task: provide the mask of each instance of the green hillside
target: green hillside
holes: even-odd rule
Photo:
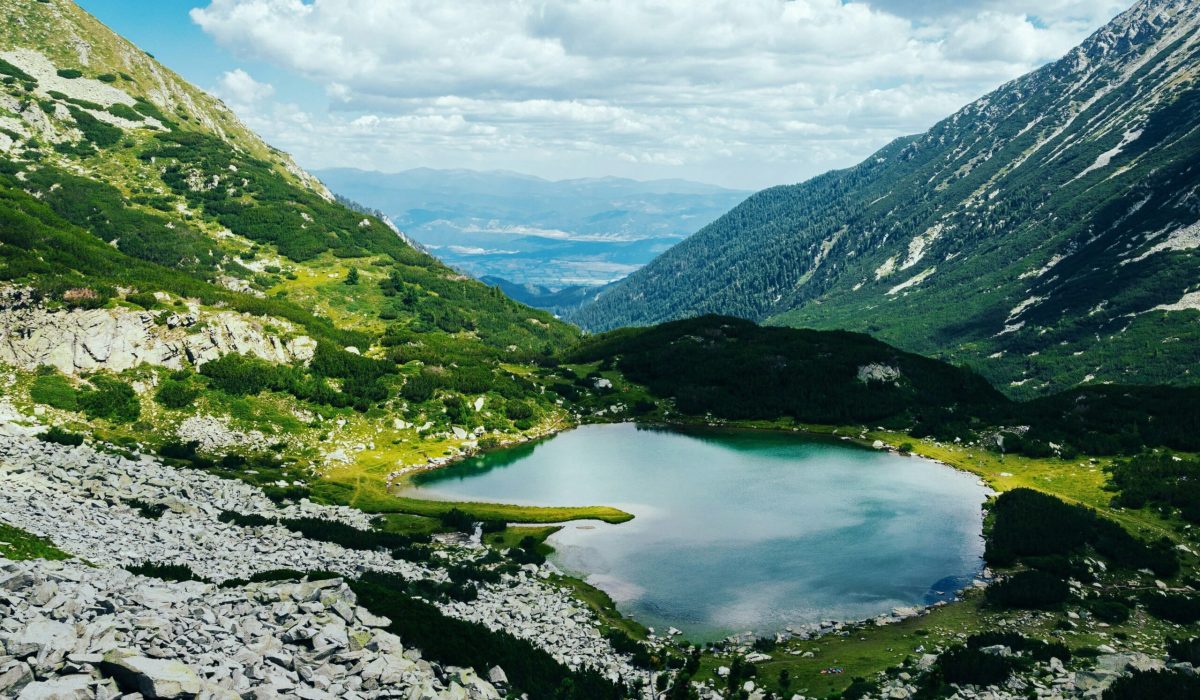
[[[1195,195],[1200,176],[1200,6],[1180,0],[1146,0],[1134,6],[1061,60],[1006,85],[917,136],[897,140],[857,166],[796,185],[763,190],[570,317],[585,327],[600,330],[710,313],[733,315],[782,325],[863,331],[910,351],[968,363],[1012,395],[1028,396],[1088,383],[1189,384],[1200,355],[1197,293],[1200,208]]]
[[[0,321],[11,335],[0,357],[17,378],[7,398],[23,409],[43,411],[48,420],[132,446],[179,451],[195,440],[202,452],[272,453],[296,462],[293,491],[307,494],[313,474],[325,477],[320,493],[335,501],[380,496],[389,471],[473,449],[480,441],[504,442],[541,434],[571,418],[544,391],[544,357],[575,342],[577,330],[460,275],[414,247],[387,223],[339,204],[323,185],[246,129],[222,103],[187,83],[68,1],[0,0],[0,281],[6,291]],[[228,433],[225,447],[204,442],[212,431]],[[280,480],[277,470],[261,470],[263,482]]]

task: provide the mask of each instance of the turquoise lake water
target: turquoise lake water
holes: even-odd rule
[[[585,426],[538,443],[486,454],[426,475],[406,495],[459,500],[481,500],[550,506],[611,505],[635,514],[629,523],[572,522],[549,540],[557,550],[551,561],[611,594],[622,612],[661,630],[673,625],[698,641],[749,631],[764,635],[794,625],[829,619],[864,619],[901,606],[926,604],[950,598],[982,569],[981,507],[987,492],[977,478],[924,459],[894,455],[842,443],[784,434],[663,430],[620,424]]]

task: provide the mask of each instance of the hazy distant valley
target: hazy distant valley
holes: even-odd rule
[[[421,168],[397,173],[380,173],[343,169],[314,172],[334,192],[387,215],[406,234],[444,262],[475,277],[504,286],[519,301],[549,308],[578,305],[592,289],[621,279],[732,208],[751,193],[680,180],[640,181],[618,178],[602,178],[553,181],[505,171],[486,172]]]

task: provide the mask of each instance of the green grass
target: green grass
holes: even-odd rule
[[[484,543],[499,549],[508,549],[518,547],[524,538],[533,537],[539,544],[543,554],[550,554],[554,549],[545,542],[549,537],[562,529],[560,526],[511,526],[500,532],[489,533],[484,536]]]
[[[1135,534],[1144,537],[1166,537],[1178,541],[1178,534],[1161,518],[1150,509],[1133,510],[1112,507],[1113,493],[1105,488],[1109,480],[1104,468],[1114,460],[1109,457],[1095,458],[1094,462],[1085,457],[1068,460],[1053,458],[1032,458],[1019,455],[1004,455],[986,450],[911,438],[904,433],[883,431],[868,431],[866,441],[878,439],[894,446],[907,442],[912,444],[914,454],[934,459],[979,476],[992,488],[999,492],[1025,487],[1053,495],[1067,502],[1087,506],[1118,522]]]
[[[444,530],[440,522],[436,519],[403,513],[389,513],[379,516],[381,523],[377,526],[380,530],[390,533],[419,536],[435,533]]]
[[[512,523],[547,524],[586,519],[592,519],[614,524],[626,522],[633,519],[633,515],[615,508],[603,506],[563,507],[545,507],[462,501],[434,501],[405,497],[392,496],[389,504],[380,504],[384,507],[374,512],[404,513],[429,517],[437,517],[454,509],[459,509],[481,520],[501,520]]]
[[[979,609],[982,596],[976,595],[960,603],[941,607],[922,617],[913,618],[897,624],[854,631],[847,637],[829,635],[815,640],[791,642],[780,646],[772,655],[772,660],[756,664],[758,675],[756,682],[775,689],[779,671],[786,668],[792,680],[788,690],[812,697],[823,697],[842,690],[857,676],[870,678],[880,671],[899,664],[907,657],[919,658],[918,646],[932,651],[935,646],[957,640],[957,635],[973,633],[983,628]],[[695,680],[706,680],[714,677],[717,666],[729,666],[732,658],[705,654]],[[820,670],[840,666],[845,673],[834,675],[823,675]],[[815,653],[813,658],[791,655],[791,651]]]
[[[49,541],[8,525],[0,523],[0,556],[12,560],[46,559],[51,560],[63,560],[71,557],[57,548]]]
[[[570,592],[573,596],[585,604],[597,617],[605,629],[620,629],[635,640],[645,640],[648,636],[648,629],[635,620],[623,616],[618,610],[615,603],[608,594],[578,578],[567,576],[555,577],[554,581]]]

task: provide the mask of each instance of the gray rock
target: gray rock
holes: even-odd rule
[[[123,690],[130,692],[139,692],[147,699],[169,699],[189,697],[199,694],[201,689],[200,677],[190,668],[179,661],[156,659],[136,655],[130,652],[117,651],[106,654],[101,665],[102,671],[116,680]]]
[[[94,697],[90,687],[93,681],[90,676],[81,674],[64,676],[26,685],[17,696],[17,700],[90,700]]]

